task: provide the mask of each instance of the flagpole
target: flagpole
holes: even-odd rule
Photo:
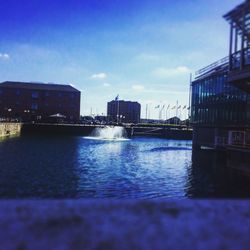
[[[166,122],[168,118],[168,111],[170,107],[170,104],[168,104],[166,111]]]
[[[161,114],[160,113],[161,113],[161,109],[159,105],[159,112],[158,120],[160,121]]]
[[[178,101],[177,99],[176,106],[176,124],[174,125],[177,125],[178,111]]]
[[[118,125],[119,123],[119,97],[118,99]]]
[[[149,119],[150,119],[150,115],[151,103],[149,105],[148,118]]]
[[[117,100],[117,126],[119,123],[119,96],[118,94],[116,98]]]

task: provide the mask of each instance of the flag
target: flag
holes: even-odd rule
[[[175,109],[176,107],[177,106],[173,106],[172,109]]]
[[[186,108],[186,104],[183,108],[184,110]]]
[[[190,108],[191,107],[187,107],[188,111]]]
[[[180,109],[181,107],[181,105],[179,105],[177,109]]]
[[[155,109],[160,108],[160,105],[157,105],[155,108]]]
[[[167,107],[168,110],[170,107],[170,103]]]
[[[118,94],[115,99],[115,101],[118,101],[119,98],[119,94]]]

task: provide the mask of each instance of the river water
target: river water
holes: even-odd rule
[[[180,141],[152,138],[137,137],[130,140],[117,140],[113,141],[103,140],[94,140],[90,138],[65,136],[65,137],[20,136],[0,140],[0,198],[109,198],[140,198],[144,199],[159,198],[178,198],[194,197],[205,198],[250,197],[249,184],[230,178],[216,166],[213,153],[209,152],[198,157],[193,155],[192,162],[192,141]]]

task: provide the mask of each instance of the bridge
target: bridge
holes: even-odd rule
[[[128,137],[137,136],[146,136],[159,137],[169,139],[175,139],[192,140],[192,129],[186,126],[180,125],[159,125],[161,124],[149,125],[145,124],[129,125],[124,124],[123,127],[126,129]],[[68,135],[73,135],[86,136],[90,135],[92,131],[96,128],[102,128],[108,125],[100,125],[78,124],[60,124],[54,123],[56,124],[40,123],[25,123],[21,125],[21,134],[25,135],[30,134],[39,134]]]

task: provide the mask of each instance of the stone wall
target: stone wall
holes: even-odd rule
[[[5,123],[0,123],[0,137],[3,137],[13,135],[19,134],[21,130],[21,124],[19,123],[13,123],[3,122]]]
[[[0,235],[1,249],[25,249],[48,250],[52,249],[79,250],[85,249],[108,250],[147,249],[151,250],[180,249],[190,249],[194,250],[207,249],[219,250],[226,249],[249,249],[250,243],[249,233],[250,229],[250,200],[181,200],[177,201],[165,200],[140,200],[134,201],[116,200],[89,200],[83,199],[81,200],[41,200],[37,201],[15,200],[0,200]]]

